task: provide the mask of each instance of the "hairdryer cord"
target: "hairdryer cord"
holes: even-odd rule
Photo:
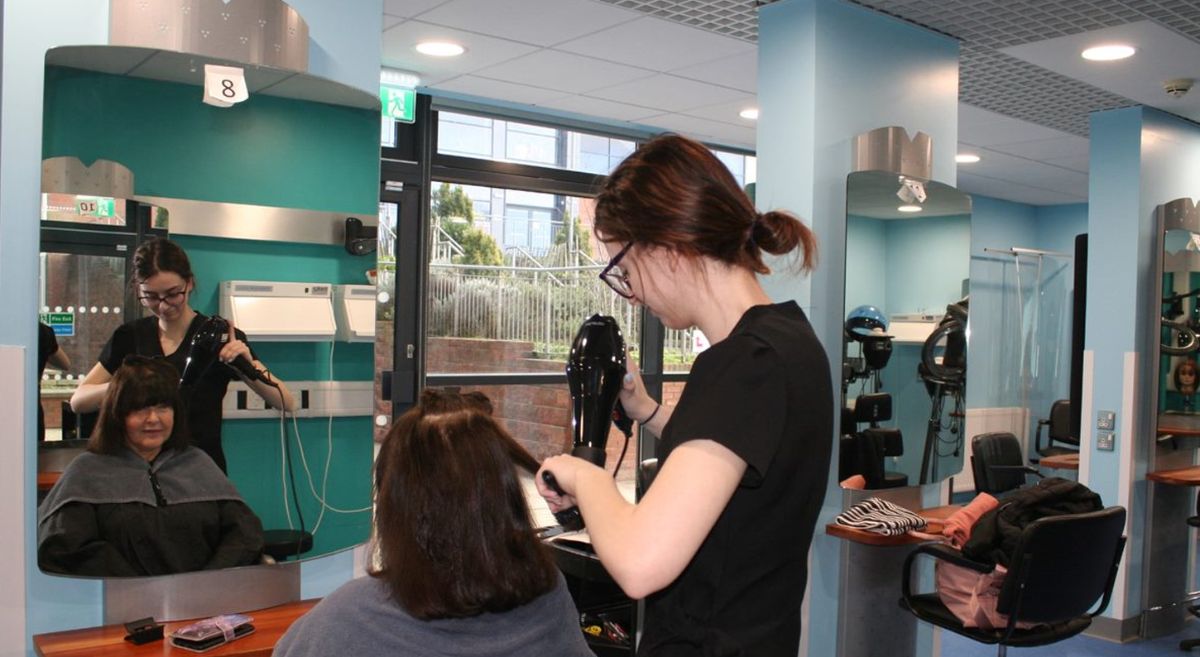
[[[630,434],[622,432],[624,436],[624,443],[619,457],[616,463],[613,474],[613,478],[616,479],[622,463],[625,457],[630,441]]]
[[[302,534],[306,532],[306,527],[299,501],[294,476],[294,472],[291,455],[290,442],[287,438],[286,422],[284,422],[284,454],[287,467],[290,488],[294,506],[295,506],[300,526],[300,530]],[[282,399],[282,392],[279,385],[270,380],[266,381],[278,391],[279,391]],[[280,412],[285,415],[288,412],[285,407],[281,407]],[[299,542],[296,547],[299,548]]]

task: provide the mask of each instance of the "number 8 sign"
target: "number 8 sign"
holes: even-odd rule
[[[248,99],[249,95],[242,68],[205,64],[205,77],[203,102],[219,107],[229,107],[234,104]]]

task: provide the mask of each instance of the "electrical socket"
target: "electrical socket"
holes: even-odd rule
[[[1111,431],[1115,430],[1115,412],[1111,411],[1099,411],[1097,414],[1097,429],[1104,431]]]
[[[1098,450],[1107,451],[1113,451],[1115,447],[1115,443],[1114,434],[1109,431],[1102,431],[1097,433],[1096,447]]]
[[[253,392],[247,395],[247,401],[246,410],[266,410],[267,407],[264,399],[256,393]]]

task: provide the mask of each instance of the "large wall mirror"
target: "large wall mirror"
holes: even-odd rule
[[[194,213],[223,204],[293,211],[300,217],[323,213],[374,219],[379,212],[379,110],[376,96],[332,81],[264,66],[245,66],[250,100],[226,109],[201,103],[205,57],[141,48],[111,47],[68,47],[51,50],[46,56],[43,158],[77,157],[87,166],[98,160],[118,161],[132,173],[136,201],[102,199],[99,211],[74,194],[47,195],[44,205],[39,309],[52,326],[70,363],[57,366],[52,360],[42,380],[41,403],[45,417],[45,440],[39,447],[40,462],[62,463],[78,452],[88,431],[83,416],[64,422],[63,406],[80,379],[96,364],[101,349],[116,327],[147,312],[129,288],[130,256],[139,241],[153,235],[167,236],[187,251],[196,279],[188,303],[206,316],[220,312],[220,286],[223,281],[300,282],[339,285],[375,285],[376,253],[352,256],[332,224],[326,242],[294,241],[279,212],[272,216],[273,230],[249,238],[244,219],[223,225],[215,212],[203,230],[183,232],[170,222],[171,213]],[[305,386],[366,390],[368,398],[362,413],[300,413],[300,417],[224,417],[222,432],[228,477],[266,530],[303,528],[313,535],[313,545],[298,558],[322,556],[361,544],[369,534],[371,514],[372,408],[369,396],[377,375],[374,343],[341,339],[277,341],[249,337],[256,356],[300,398]],[[375,329],[387,333],[392,318],[388,314]]]
[[[967,195],[944,184],[889,172],[866,171],[851,173],[847,179],[846,295],[842,374],[843,412],[839,467],[841,480],[860,475],[866,488],[877,489],[937,482],[961,471],[964,455],[967,296],[970,256],[971,201]]]
[[[1200,381],[1197,366],[1197,353],[1200,349],[1200,235],[1200,213],[1191,198],[1180,198],[1157,207],[1162,245],[1160,291],[1161,306],[1157,405],[1158,411],[1157,436],[1178,438],[1200,435],[1200,401],[1197,386]]]

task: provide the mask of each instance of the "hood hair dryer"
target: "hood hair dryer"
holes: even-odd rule
[[[614,317],[597,315],[592,316],[583,323],[573,341],[566,368],[567,379],[572,401],[572,430],[573,444],[572,455],[585,459],[603,468],[606,460],[606,445],[626,370],[625,342]]]
[[[221,349],[230,340],[230,326],[228,321],[218,315],[213,315],[203,322],[192,339],[180,381],[180,387],[194,385],[216,358]],[[265,375],[242,355],[227,364],[248,381],[258,380],[269,383]]]

